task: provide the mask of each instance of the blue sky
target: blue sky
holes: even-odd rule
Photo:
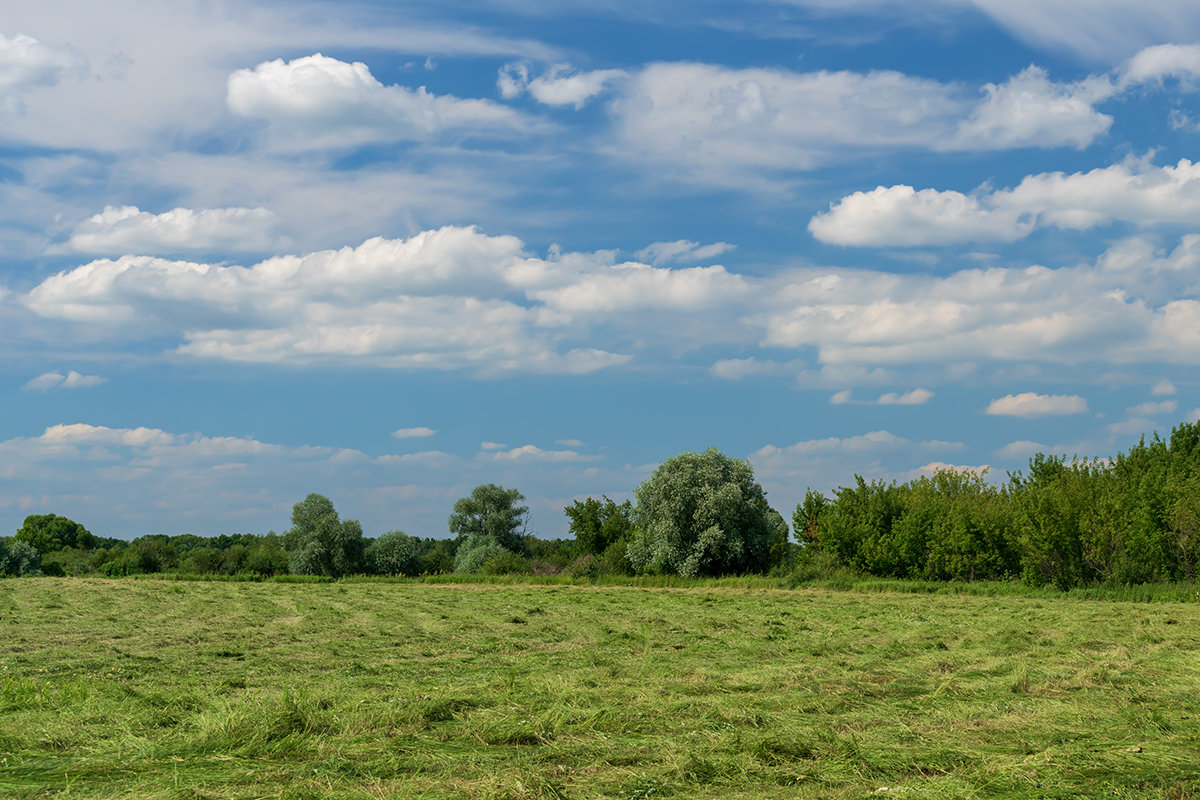
[[[907,480],[943,465],[984,469],[999,480],[1037,451],[1104,457],[1200,413],[1200,107],[1200,6],[1174,0],[929,0],[898,5],[877,0],[757,0],[741,3],[505,0],[390,3],[118,2],[4,3],[0,33],[0,450],[0,530],[15,530],[28,513],[64,513],[104,536],[286,530],[292,503],[318,490],[373,536],[388,530],[443,537],[452,501],[488,481],[522,490],[538,536],[566,535],[562,506],[588,494],[624,498],[664,457],[713,446],[751,461],[774,506],[788,516],[808,487],[828,490],[864,477]]]

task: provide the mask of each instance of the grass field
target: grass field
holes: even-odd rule
[[[645,588],[626,586],[206,583],[45,578],[0,581],[0,797],[203,798],[447,797],[518,798],[1200,797],[1200,604],[740,588]]]

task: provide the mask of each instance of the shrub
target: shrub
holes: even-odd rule
[[[0,575],[12,576],[16,577],[41,574],[41,553],[32,545],[24,541],[14,540],[7,543],[0,542]]]
[[[479,573],[486,562],[495,556],[511,552],[489,536],[482,534],[475,534],[466,539],[459,547],[455,557],[454,571],[458,573]]]

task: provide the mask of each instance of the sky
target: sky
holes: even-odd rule
[[[530,532],[548,538],[568,535],[563,506],[588,495],[624,500],[666,457],[713,447],[751,462],[771,504],[788,518],[809,487],[827,492],[856,479],[907,481],[943,467],[978,469],[1000,482],[1037,452],[1105,458],[1200,414],[1200,6],[1190,0],[788,0],[287,2],[0,1],[0,534],[16,531],[27,514],[65,514],[103,537],[286,531],[292,504],[317,491],[373,537],[390,530],[444,538],[452,503],[482,482],[520,489],[530,506]]]

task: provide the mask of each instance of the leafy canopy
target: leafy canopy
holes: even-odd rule
[[[635,490],[637,531],[627,550],[628,561],[640,572],[666,572],[689,576],[765,571],[769,567],[774,531],[764,490],[754,479],[752,467],[745,461],[728,457],[714,447],[702,453],[686,452],[665,461]]]
[[[488,537],[505,549],[520,553],[525,549],[522,537],[527,523],[528,507],[520,504],[526,498],[516,489],[506,489],[494,484],[486,484],[475,487],[470,496],[462,498],[455,502],[448,522],[450,532],[460,539],[478,535]]]
[[[46,554],[68,548],[92,549],[96,544],[96,538],[80,524],[68,518],[51,513],[42,515],[30,515],[26,517],[22,526],[13,537],[15,541],[27,543],[37,549],[40,554]]]
[[[292,573],[338,577],[363,571],[365,545],[361,526],[357,520],[340,521],[331,501],[320,494],[312,493],[293,507],[292,520],[293,525],[286,535],[285,542],[289,555],[289,566]]]

